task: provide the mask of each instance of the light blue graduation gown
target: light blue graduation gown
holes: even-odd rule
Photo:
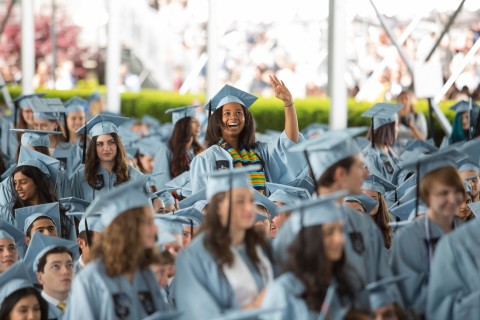
[[[176,260],[175,288],[174,293],[176,306],[178,311],[182,312],[182,319],[209,319],[228,311],[239,310],[240,306],[236,303],[233,289],[212,255],[205,247],[203,240],[205,235],[202,233],[197,235],[187,248],[179,254]],[[260,292],[265,285],[260,275],[251,262],[242,257],[255,280]]]
[[[306,161],[302,152],[290,152],[287,150],[297,144],[289,139],[284,130],[274,143],[257,142],[254,151],[262,160],[267,182],[286,184],[298,178],[307,165]],[[233,167],[231,155],[225,150],[217,145],[213,145],[197,156],[192,161],[190,170],[192,186],[192,192],[195,193],[206,187],[209,172],[228,166]],[[305,140],[302,135],[299,135],[298,144]]]
[[[173,155],[172,151],[170,149],[167,144],[162,143],[159,150],[156,154],[154,158],[154,165],[153,174],[155,174],[154,178],[156,187],[160,190],[165,188],[165,184],[173,179],[171,175],[170,165]],[[190,161],[196,156],[193,150],[188,150],[187,155]]]
[[[47,302],[48,304],[48,320],[61,320],[63,319],[63,315],[61,310],[56,306],[53,304],[49,302]]]
[[[359,306],[364,309],[370,311],[369,292],[363,288],[368,284],[392,276],[392,271],[389,265],[385,250],[383,237],[379,229],[371,217],[361,213],[347,206],[343,206],[343,216],[345,224],[344,228],[345,236],[345,250],[346,262],[349,267],[347,271],[352,282],[352,286],[356,294]],[[274,257],[278,263],[288,258],[287,253],[288,248],[293,238],[291,225],[288,220],[283,224],[273,242]],[[388,292],[399,301],[400,299],[397,287],[393,284],[388,286]],[[358,252],[353,248],[357,247],[354,239],[362,237],[363,247],[363,253]]]
[[[82,159],[79,156],[80,153],[77,145],[66,142],[59,142],[56,146],[52,153],[52,157],[60,161],[60,170],[64,172],[67,178],[71,177],[74,172],[80,167]]]
[[[96,190],[91,187],[86,180],[84,164],[72,175],[72,196],[91,202],[95,197],[99,195],[107,192],[113,188],[117,179],[115,171],[110,176],[109,172],[100,166],[99,165],[98,175],[103,175],[103,181],[104,187],[100,190]],[[143,175],[140,171],[129,165],[128,173],[131,181],[138,177]]]
[[[446,319],[451,320],[478,319],[480,316],[480,219],[477,218],[463,225],[457,229],[443,237],[438,244],[432,263],[428,288],[427,303],[427,310],[426,314],[428,319]]]
[[[396,185],[398,181],[397,175],[401,170],[398,164],[399,160],[395,154],[393,149],[389,148],[391,155],[387,154],[381,150],[377,148],[373,148],[370,142],[362,151],[366,165],[370,174],[375,174]]]
[[[105,268],[102,261],[98,260],[88,264],[74,279],[71,292],[70,301],[72,301],[68,307],[67,312],[64,318],[73,320],[110,319],[118,319],[135,320],[142,319],[152,313],[158,311],[168,310],[154,276],[148,267],[143,271],[138,270],[135,274],[131,284],[125,276],[111,277],[107,276]],[[116,315],[125,315],[124,319]]]
[[[425,313],[427,298],[427,287],[429,279],[429,262],[427,246],[427,237],[425,227],[425,216],[424,216],[401,228],[393,239],[392,256],[392,269],[395,275],[401,275],[406,274],[413,275],[399,282],[398,286],[406,309],[413,309],[417,314],[422,315]],[[431,239],[438,239],[444,235],[443,230],[433,221],[429,220]]]
[[[285,320],[298,319],[315,320],[319,318],[320,312],[309,310],[305,302],[301,297],[305,289],[303,284],[294,274],[287,272],[276,279],[267,286],[264,298],[262,302],[262,308],[269,309],[279,308],[283,310],[278,312],[272,313],[259,318],[266,320]],[[346,308],[342,307],[337,296],[335,295],[332,301],[329,305],[329,310],[328,314],[332,320],[339,319],[343,319],[345,314]]]

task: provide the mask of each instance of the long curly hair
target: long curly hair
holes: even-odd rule
[[[91,249],[89,257],[89,262],[100,258],[105,266],[107,275],[113,277],[128,273],[133,273],[139,269],[145,269],[153,262],[159,260],[155,256],[155,251],[152,249],[143,248],[141,230],[142,219],[145,215],[145,207],[140,207],[127,210],[116,217],[104,231],[96,236]]]
[[[213,112],[209,118],[207,130],[205,139],[207,147],[217,144],[222,138],[222,134],[221,132],[224,127],[224,124],[222,118],[223,110],[223,106],[214,112]],[[245,118],[245,124],[244,128],[240,134],[239,141],[241,145],[247,148],[252,149],[254,148],[256,143],[255,132],[255,122],[253,116],[249,111],[249,110],[242,106]]]
[[[302,228],[288,248],[288,258],[283,266],[285,271],[293,273],[305,286],[305,291],[301,296],[310,310],[320,311],[330,284],[325,275],[330,275],[337,283],[337,292],[343,303],[347,303],[354,300],[354,292],[346,274],[346,265],[345,252],[343,252],[341,259],[330,264],[326,263],[327,259],[324,252],[324,247],[322,242],[323,236],[322,225],[318,225]]]
[[[225,200],[228,194],[227,192],[222,192],[213,196],[208,207],[204,222],[202,228],[204,232],[204,243],[206,248],[210,251],[220,267],[224,265],[231,266],[234,261],[234,254],[230,251],[231,239],[226,227],[221,222],[218,212],[220,203]],[[271,260],[271,253],[267,245],[266,239],[259,233],[255,229],[253,225],[252,227],[246,230],[245,236],[244,240],[248,257],[260,272],[261,264],[256,251],[256,246],[259,245]]]
[[[96,149],[96,145],[98,136],[94,136],[88,146],[86,153],[85,168],[85,173],[86,179],[89,185],[93,187],[97,181],[97,177],[98,171],[100,164]],[[117,146],[117,152],[115,160],[115,165],[113,169],[117,176],[117,184],[120,184],[129,180],[128,169],[128,163],[124,147],[117,133],[111,133],[107,135],[111,135]]]
[[[196,138],[193,133],[191,127],[192,117],[187,117],[180,120],[176,123],[171,137],[168,142],[168,146],[172,152],[172,158],[170,164],[170,172],[172,177],[175,177],[190,169],[190,162],[188,158],[187,153],[186,145],[193,139],[192,143],[192,147],[195,153],[196,154],[204,150],[203,146],[201,144]]]

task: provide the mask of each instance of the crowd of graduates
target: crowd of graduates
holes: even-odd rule
[[[328,131],[323,124],[314,124],[300,131],[293,97],[283,82],[273,75],[269,77],[275,95],[285,108],[285,129],[281,132],[257,133],[250,108],[254,108],[257,97],[227,84],[204,105],[170,109],[172,123],[161,123],[147,116],[140,120],[109,113],[86,114],[87,102],[77,97],[65,102],[35,94],[16,97],[13,115],[1,117],[0,252],[0,319],[402,319],[478,319],[480,315],[480,260],[479,211],[480,139],[476,139],[480,107],[463,100],[452,106],[456,113],[452,134],[438,148],[428,137],[425,117],[413,109],[410,92],[402,92],[396,103],[377,103],[362,115],[371,119],[371,126]]]

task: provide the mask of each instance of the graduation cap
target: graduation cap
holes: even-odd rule
[[[207,200],[210,201],[214,195],[222,192],[226,192],[234,189],[243,188],[251,188],[251,181],[249,172],[260,170],[260,165],[252,165],[244,167],[237,167],[214,171],[209,175],[206,190]],[[232,192],[229,192],[229,203],[227,225],[227,232],[229,231],[231,219],[232,207]]]
[[[100,217],[101,226],[106,228],[113,220],[126,211],[130,209],[144,207],[146,206],[151,207],[152,205],[150,200],[143,189],[150,177],[142,175],[133,180],[121,184],[120,186],[116,187],[109,191],[100,195],[94,199],[88,208],[84,216],[87,217],[91,215],[95,215],[101,212]],[[87,225],[86,232],[89,229]]]
[[[403,108],[403,105],[399,104],[383,103],[377,103],[368,110],[363,113],[361,117],[367,117],[371,118],[371,122],[372,132],[371,137],[372,147],[375,146],[374,142],[375,130],[383,126],[396,121],[398,118],[397,112]]]
[[[474,139],[469,141],[462,144],[461,146],[457,147],[452,147],[450,148],[454,148],[463,153],[468,157],[471,162],[472,163],[478,165],[476,166],[480,166],[480,138],[476,138]]]
[[[402,281],[411,276],[408,274],[404,274],[382,279],[368,284],[366,287],[369,293],[370,306],[372,310],[378,309],[386,306],[395,302],[401,303],[398,301],[392,296],[391,291],[389,287],[397,282]]]
[[[173,234],[178,234],[183,235],[183,226],[188,224],[191,222],[186,218],[181,216],[170,214],[158,214],[154,216],[154,221],[157,227],[157,231],[160,235],[162,231],[169,232]]]
[[[471,171],[480,172],[480,167],[471,160],[471,159],[467,157],[465,158],[460,160],[456,162],[457,167],[459,172]]]
[[[335,222],[343,220],[341,214],[341,208],[334,200],[347,196],[348,192],[346,190],[342,190],[324,196],[303,202],[295,206],[285,207],[287,206],[281,207],[281,212],[293,212],[289,219],[291,225],[292,235],[291,242],[302,228],[311,226],[320,225],[326,223]]]
[[[453,105],[448,108],[458,114],[459,113],[463,113],[471,110],[475,108],[480,108],[480,107],[471,101],[468,101],[463,100],[459,101]]]
[[[29,149],[22,146],[21,145],[20,149],[17,167],[22,166],[32,166],[37,168],[45,174],[49,179],[52,183],[55,188],[60,164],[60,161],[56,159],[43,154],[34,150]]]
[[[304,152],[308,165],[315,179],[315,183],[320,178],[326,170],[336,163],[351,156],[362,153],[353,137],[366,131],[367,127],[359,127],[357,128],[350,128],[342,130],[333,130],[313,139],[300,143],[288,150],[292,152]]]
[[[452,106],[449,109],[455,112],[457,115],[463,113],[468,112],[469,120],[469,127],[467,139],[470,140],[472,136],[472,131],[476,128],[472,127],[476,125],[476,117],[478,117],[478,111],[480,108],[479,106],[473,103],[471,97],[469,101],[462,100],[456,103]],[[476,114],[476,116],[473,115]]]
[[[344,198],[344,202],[356,202],[360,204],[365,210],[365,213],[368,214],[379,204],[379,202],[373,198],[363,193],[361,193],[357,195],[348,195],[348,196]]]
[[[33,111],[35,119],[40,120],[58,120],[62,114],[66,111],[65,107],[62,102],[60,98],[42,98],[40,99],[36,99],[32,101],[31,107]]]
[[[81,134],[85,134],[87,131],[89,135],[92,138],[96,136],[108,134],[113,133],[118,133],[118,127],[130,118],[125,117],[103,114],[99,114],[86,123],[86,124],[77,130],[76,133]]]
[[[162,250],[164,250],[166,244],[174,242],[177,242],[178,240],[172,233],[164,230],[160,231],[162,232],[157,232],[157,239],[156,243],[158,247]],[[157,223],[157,228],[159,228]]]
[[[237,310],[229,311],[217,317],[210,319],[213,320],[239,320],[256,319],[261,316],[266,316],[268,319],[268,315],[281,312],[285,308],[257,308],[259,309],[240,310],[242,309]]]
[[[205,207],[208,202],[206,200],[206,188],[204,188],[199,191],[184,199],[178,203],[180,209],[183,209],[188,207],[195,206],[198,210],[203,204],[203,208],[198,211],[202,211]],[[196,205],[197,201],[198,202],[202,202],[197,207]]]
[[[81,98],[74,96],[65,103],[66,108],[65,112],[67,115],[72,112],[85,112],[85,111],[88,106],[88,101],[85,100]]]
[[[17,124],[17,120],[18,108],[24,109],[27,108],[31,108],[33,103],[39,103],[41,97],[45,96],[45,94],[43,93],[38,93],[34,94],[22,95],[14,99],[13,102],[15,107],[14,114],[14,121],[15,127]]]
[[[180,188],[166,188],[153,193],[157,196],[157,197],[161,199],[165,206],[175,205],[175,199],[171,193],[172,192],[179,189]]]
[[[42,217],[52,220],[55,225],[57,229],[58,234],[61,234],[61,222],[60,217],[59,202],[53,202],[39,205],[31,206],[15,209],[15,216],[18,229],[22,230],[26,234],[31,225],[38,219]]]
[[[0,239],[8,239],[13,240],[18,246],[18,244],[22,244],[24,243],[25,235],[21,230],[10,224],[4,220],[0,219]]]
[[[275,202],[279,202],[290,206],[297,202],[302,200],[306,200],[311,198],[310,193],[306,189],[280,184],[267,182],[266,184],[267,188],[271,193],[269,197],[268,197],[271,201]]]
[[[272,218],[276,216],[280,210],[279,206],[276,205],[273,201],[266,197],[262,194],[252,187],[251,186],[252,191],[254,194],[254,204],[257,205],[264,207],[269,214],[270,214]]]
[[[342,221],[342,207],[334,201],[348,195],[348,190],[342,190],[327,195],[310,200],[304,201],[294,206],[282,206],[280,213],[285,212],[292,212],[292,214],[285,224],[281,227],[279,236],[274,238],[273,245],[274,253],[277,261],[285,261],[287,257],[288,248],[300,232],[302,228],[312,226],[320,225],[332,222]],[[301,241],[303,247],[306,240],[302,238]]]
[[[172,114],[172,123],[175,124],[180,120],[187,117],[192,117],[196,115],[196,111],[194,110],[200,105],[191,105],[193,106],[188,106],[184,107],[167,109],[165,112],[167,114]]]
[[[155,145],[147,141],[142,139],[134,144],[134,146],[138,151],[140,154],[145,155],[149,155],[153,157],[155,156],[159,149],[158,146]]]
[[[395,202],[402,199],[408,190],[416,186],[416,177],[415,175],[411,175],[411,176],[396,188],[395,191],[390,192],[386,197],[387,200]]]
[[[77,260],[80,256],[79,251],[79,246],[76,242],[60,238],[45,235],[41,233],[35,233],[28,247],[24,260],[24,264],[31,281],[37,285],[38,281],[36,274],[39,261],[47,252],[55,248],[60,247],[65,247],[73,256],[73,261]]]
[[[74,217],[78,219],[79,220],[78,229],[78,233],[81,233],[82,231],[86,231],[86,227],[88,224],[88,230],[91,231],[101,233],[104,229],[105,228],[101,225],[100,218],[100,212],[98,215],[94,214],[90,214],[87,218],[84,217],[84,213],[80,212],[69,212],[65,214],[70,217]],[[87,242],[89,246],[90,244],[90,240],[88,235],[87,237]]]
[[[190,171],[186,171],[181,174],[169,181],[169,182],[165,183],[165,187],[173,189],[173,188],[178,189],[176,193],[184,197],[189,197],[192,193],[190,174]]]
[[[418,139],[414,139],[416,140],[412,140],[407,143],[404,149],[404,153],[406,151],[418,151],[422,153],[432,153],[438,151],[438,148],[426,141]]]
[[[55,135],[59,135],[63,133],[56,131],[29,130],[31,129],[10,129],[10,131],[19,132],[23,133],[21,137],[21,145],[25,147],[41,147],[39,146],[50,147],[50,141],[48,135],[50,134]]]
[[[145,114],[142,118],[142,120],[140,120],[148,126],[152,128],[156,128],[160,127],[161,124],[159,120],[147,114]]]
[[[194,227],[199,228],[202,223],[205,216],[202,213],[202,212],[193,207],[189,207],[189,208],[182,209],[175,212],[172,214],[174,215],[186,218],[188,220],[190,228],[191,235],[193,238],[193,235]]]
[[[362,187],[363,190],[369,190],[377,192],[384,196],[387,192],[391,191],[395,191],[397,187],[395,185],[379,176],[375,174],[369,174],[365,179],[363,184]]]
[[[204,106],[205,110],[209,111],[209,118],[211,113],[216,111],[224,105],[228,103],[233,102],[237,103],[243,106],[247,109],[259,98],[253,95],[241,90],[227,84],[223,88],[218,91],[216,95],[208,101],[208,103]]]
[[[394,208],[390,209],[390,213],[396,217],[401,221],[411,221],[415,218],[416,214],[416,206],[417,202],[415,198],[409,200],[402,203]],[[425,204],[424,203],[420,201],[419,203],[418,214],[426,213],[427,212],[427,208]]]
[[[87,201],[79,198],[73,197],[65,197],[67,198],[63,198],[59,199],[59,203],[70,213],[84,213],[89,205],[91,203]]]
[[[21,289],[28,288],[33,288],[33,285],[29,278],[28,274],[25,268],[23,261],[18,261],[5,271],[0,274],[0,304],[4,302],[6,298],[15,292]]]
[[[454,149],[443,149],[433,154],[427,155],[422,155],[415,159],[401,163],[400,166],[405,169],[415,170],[417,178],[416,179],[416,215],[418,215],[418,211],[419,191],[419,183],[425,176],[434,171],[442,168],[451,167],[456,168],[455,162],[464,157],[463,154]]]
[[[402,104],[382,103],[377,103],[369,109],[362,114],[362,117],[367,117],[372,118],[372,125],[373,131],[387,124],[394,122],[398,119],[398,112],[404,107]]]
[[[479,201],[475,201],[467,204],[472,212],[476,217],[480,217],[480,203]]]
[[[315,182],[311,176],[310,177],[310,173],[311,169],[307,166],[302,172],[299,177],[289,182],[285,183],[286,186],[290,186],[300,188],[307,190],[308,194],[311,195],[316,192]]]

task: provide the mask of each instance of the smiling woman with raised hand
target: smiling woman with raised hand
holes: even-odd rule
[[[207,173],[220,169],[261,164],[261,169],[257,171],[251,171],[250,176],[253,187],[264,194],[266,181],[278,183],[287,183],[297,178],[306,166],[303,156],[298,153],[291,153],[287,150],[297,143],[304,140],[299,133],[297,116],[292,96],[285,84],[272,75],[270,79],[277,98],[283,101],[285,112],[285,129],[275,143],[269,143],[257,142],[255,138],[255,125],[253,116],[248,109],[257,100],[255,96],[226,84],[204,107],[210,114],[206,137],[207,149],[202,153],[194,158],[191,164],[191,170],[192,192],[198,192],[206,186]]]
[[[72,192],[73,196],[90,202],[94,199],[96,195],[103,193],[120,184],[138,177],[143,174],[128,164],[124,147],[117,133],[119,125],[128,120],[128,118],[101,114],[92,119],[84,126],[77,131],[77,133],[83,133],[88,132],[91,140],[86,151],[86,155],[85,166],[76,171],[72,178]]]

